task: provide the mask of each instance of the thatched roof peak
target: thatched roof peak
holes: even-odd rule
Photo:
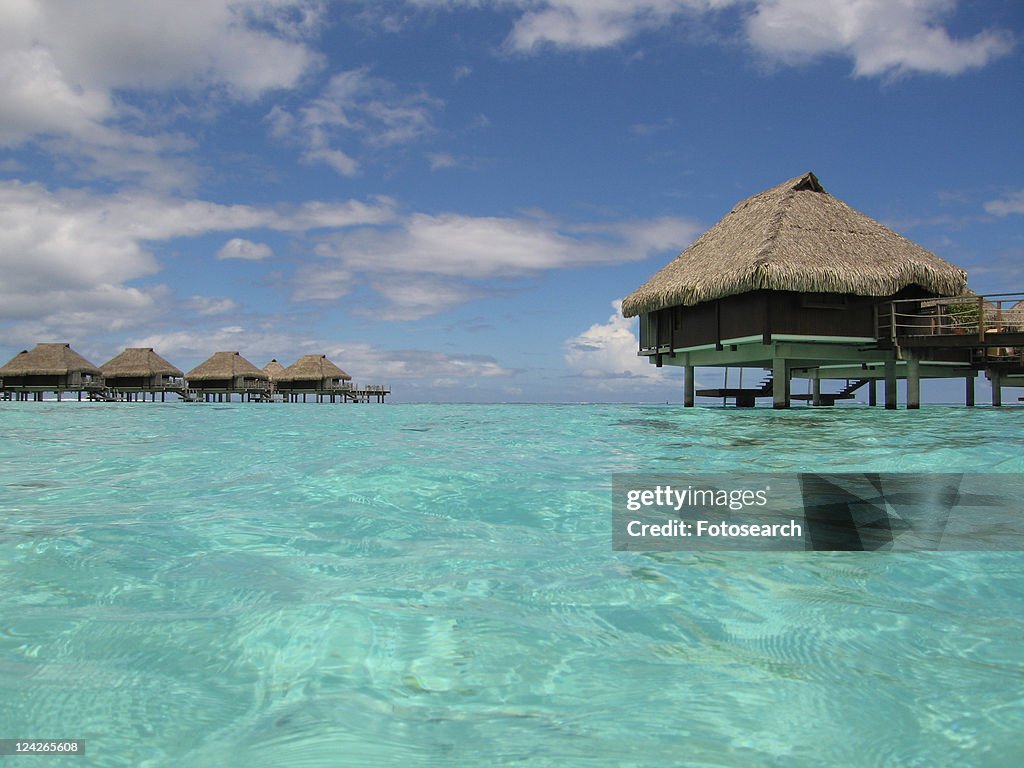
[[[268,364],[264,366],[263,371],[267,374],[271,381],[275,381],[279,379],[280,375],[285,371],[285,368],[276,358],[271,360]]]
[[[0,376],[30,375],[59,376],[77,372],[93,375],[101,375],[100,369],[73,350],[68,343],[39,343],[30,351],[25,349],[16,355],[0,369]]]
[[[324,355],[309,354],[304,355],[278,375],[277,381],[315,380],[330,379],[351,380],[351,376],[338,367]]]
[[[760,290],[855,294],[865,296],[890,296],[913,284],[941,296],[957,295],[967,289],[965,272],[827,193],[814,173],[809,172],[742,201],[684,251],[622,302],[622,315],[629,317],[675,305],[693,305],[727,296]]]
[[[187,373],[186,378],[192,381],[232,379],[239,376],[260,380],[268,380],[268,375],[242,356],[236,351],[224,351],[214,353],[211,357]]]
[[[184,374],[177,368],[159,355],[151,348],[128,348],[100,367],[105,377],[130,377],[169,376],[180,377]]]

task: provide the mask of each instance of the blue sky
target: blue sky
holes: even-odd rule
[[[1020,136],[1024,135],[1024,6],[1014,1],[920,0],[434,0],[350,1],[0,0],[0,358],[40,341],[67,341],[98,365],[127,346],[151,346],[186,371],[217,350],[238,350],[258,365],[324,351],[359,382],[391,384],[399,401],[678,401],[681,372],[655,369],[636,359],[635,323],[619,318],[615,304],[744,198],[811,169],[837,197],[968,270],[977,292],[1024,290],[1024,178]]]

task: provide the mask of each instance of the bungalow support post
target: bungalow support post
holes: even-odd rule
[[[694,407],[695,389],[695,375],[694,366],[687,364],[684,368],[684,392],[683,401],[684,407]]]
[[[773,372],[773,408],[778,409],[784,409],[789,407],[789,397],[790,393],[789,380],[789,367],[785,358],[775,357],[773,361],[772,374]]]
[[[884,387],[885,409],[890,410],[896,409],[897,405],[897,384],[895,370],[895,361],[889,360],[884,362]]]
[[[907,409],[920,409],[920,364],[918,358],[912,356],[907,359]]]

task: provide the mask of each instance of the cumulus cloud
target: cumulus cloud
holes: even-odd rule
[[[161,267],[150,249],[150,243],[217,232],[259,229],[298,232],[386,222],[394,215],[391,201],[383,198],[373,202],[351,201],[335,203],[318,202],[286,207],[231,205],[145,193],[101,195],[78,190],[51,191],[41,184],[7,181],[0,184],[0,317],[11,319],[39,318],[60,312],[107,311],[116,316],[144,310],[153,306],[153,290],[130,286],[131,281],[155,275]],[[247,252],[252,259],[266,246],[237,238],[224,247],[236,258]]]
[[[604,388],[614,388],[642,381],[648,383],[665,381],[665,369],[653,366],[646,359],[637,356],[639,345],[637,333],[638,325],[637,318],[625,319],[621,313],[621,299],[611,303],[615,311],[604,323],[596,323],[586,330],[565,342],[565,362],[577,375],[603,383]]]
[[[268,245],[240,238],[232,238],[217,252],[217,259],[236,259],[258,261],[268,258],[274,253]]]
[[[170,89],[216,93],[222,98],[252,100],[271,90],[292,87],[322,59],[310,46],[308,38],[318,28],[322,4],[308,0],[256,0],[245,4],[227,0],[207,0],[184,7],[175,0],[151,0],[141,7],[133,0],[107,0],[91,3],[59,3],[42,0],[6,0],[0,7],[4,20],[0,35],[0,146],[14,146],[45,137],[47,148],[79,163],[80,156],[94,173],[167,182],[169,177],[150,168],[160,156],[178,151],[188,142],[179,136],[156,134],[147,136],[125,126],[142,115],[116,94],[158,92]],[[163,162],[160,170],[173,171],[175,163]]]
[[[954,39],[939,21],[956,7],[956,0],[761,0],[747,22],[748,39],[760,51],[785,63],[799,63],[824,55],[845,55],[854,60],[854,73],[859,76],[875,76],[913,72],[925,72],[952,75],[983,66],[1012,49],[1012,37],[1005,31],[985,30],[965,39]]]
[[[490,0],[408,0],[413,6],[439,8],[488,6],[514,9],[519,13],[504,43],[509,51],[528,54],[550,47],[565,49],[598,49],[622,45],[647,31],[708,17],[727,8],[737,12],[722,18],[741,18],[743,36],[752,48],[770,60],[792,65],[828,55],[844,56],[853,60],[855,76],[875,76],[919,72],[953,75],[982,66],[1013,49],[1013,37],[1005,30],[984,30],[966,38],[954,38],[941,22],[957,8],[957,0]]]
[[[984,204],[984,208],[988,213],[999,216],[1003,216],[1015,214],[1024,214],[1024,190],[1020,190],[1011,193],[1002,199],[989,201]]]

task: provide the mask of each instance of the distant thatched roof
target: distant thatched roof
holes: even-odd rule
[[[277,377],[278,381],[314,380],[331,379],[351,380],[351,376],[339,368],[324,355],[311,354],[302,356]]]
[[[622,302],[622,314],[629,317],[675,305],[691,305],[760,289],[820,293],[846,293],[865,296],[889,296],[913,284],[945,297],[962,293],[966,287],[966,273],[827,193],[812,172],[739,202],[731,212]]]
[[[279,379],[280,375],[285,371],[285,367],[276,359],[273,359],[262,369],[268,376],[271,381],[275,381]]]
[[[183,376],[181,371],[159,355],[151,348],[128,348],[100,367],[105,377],[131,377],[170,376],[179,377]]]
[[[76,352],[66,343],[39,343],[30,351],[24,350],[19,353],[0,369],[0,376],[23,376],[28,375],[59,376],[77,372],[93,375],[101,375],[100,370]]]
[[[268,375],[242,356],[238,352],[226,351],[216,353],[186,374],[186,378],[191,381],[234,379],[239,376],[260,380],[268,380]]]
[[[1018,302],[1008,309],[1003,311],[1004,322],[1009,327],[1018,330],[1024,330],[1024,300]]]

